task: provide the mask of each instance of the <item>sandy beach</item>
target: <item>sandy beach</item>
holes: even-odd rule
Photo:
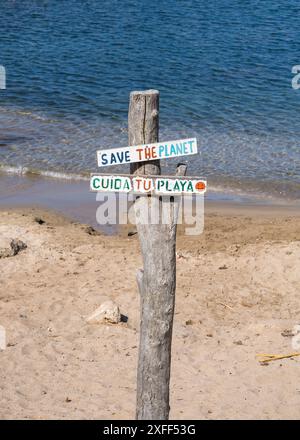
[[[62,216],[53,211],[29,207],[2,208],[0,215],[0,274],[0,323],[6,330],[7,348],[0,352],[0,419],[134,419],[137,354],[139,331],[139,297],[135,279],[136,270],[142,266],[137,235],[129,236],[127,227],[118,234],[110,236],[95,232],[86,225]],[[300,210],[266,207],[236,207],[220,203],[207,205],[203,235],[187,237],[179,231],[177,243],[177,286],[173,341],[171,384],[171,419],[299,419],[300,395],[299,377],[300,357],[285,358],[262,366],[255,355],[259,353],[287,355],[294,352],[290,330],[300,322],[300,275],[299,268],[300,246]],[[86,318],[107,299],[115,301],[129,321],[114,325],[86,323]],[[16,255],[5,255],[12,239],[22,240],[28,246]]]
[[[157,1],[11,1],[1,1],[0,100],[0,419],[11,434],[16,424],[19,438],[52,432],[56,440],[82,428],[84,437],[112,435],[202,435],[203,420],[300,420],[300,125],[296,120],[300,104],[299,1]],[[45,423],[7,423],[7,420],[52,420],[45,429]],[[68,433],[64,433],[59,420],[94,420],[94,423],[64,423]]]

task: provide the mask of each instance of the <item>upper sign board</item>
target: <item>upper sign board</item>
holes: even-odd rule
[[[163,159],[181,156],[197,154],[197,142],[196,138],[191,138],[189,139],[185,139],[173,141],[163,142],[119,148],[97,151],[97,161],[99,167],[124,164],[138,162]]]

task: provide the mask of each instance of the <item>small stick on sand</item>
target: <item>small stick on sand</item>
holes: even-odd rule
[[[297,357],[295,356],[300,356],[300,353],[290,353],[292,354],[285,355],[281,355],[263,354],[258,354],[255,356],[263,358],[258,361],[263,364],[274,360],[278,360],[288,358]]]
[[[230,306],[226,304],[221,302],[217,302],[217,304],[221,305],[233,311],[235,310]]]

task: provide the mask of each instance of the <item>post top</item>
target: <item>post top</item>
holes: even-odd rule
[[[145,95],[143,96],[155,95],[159,94],[159,91],[154,89],[147,89],[149,90],[137,91],[132,91],[130,94],[131,96],[136,95]]]

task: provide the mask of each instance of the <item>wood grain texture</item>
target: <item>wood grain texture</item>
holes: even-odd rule
[[[142,224],[137,223],[137,227],[143,259],[144,268],[138,271],[137,278],[140,293],[141,315],[137,391],[137,405],[136,418],[142,420],[169,420],[169,390],[170,378],[172,333],[175,302],[176,280],[176,244],[177,216],[181,197],[171,197],[166,196],[160,197],[153,197],[140,197],[135,205],[136,212],[140,211],[144,214],[151,211],[151,205],[159,206],[160,213],[164,212],[164,217],[166,224]],[[183,166],[178,171],[178,175],[184,175],[187,167]]]
[[[136,418],[140,420],[167,420],[169,416],[169,393],[172,332],[175,301],[176,277],[176,224],[180,197],[141,196],[135,202],[136,220],[144,267],[137,274],[137,281],[140,294],[140,308],[141,312],[140,337],[137,380],[137,395]],[[129,145],[145,144],[158,141],[158,132],[159,126],[158,115],[159,95],[157,91],[150,90],[145,92],[132,92],[130,96],[129,117]],[[132,164],[131,173],[147,175],[160,175],[160,165],[159,161]],[[145,222],[150,217],[151,208],[159,211],[159,222],[154,225],[151,221]],[[186,165],[179,165],[177,169],[177,176],[186,174]],[[166,219],[162,225],[162,218]]]
[[[128,120],[128,140],[130,146],[139,145],[158,142],[159,124],[159,92],[156,90],[149,90],[145,91],[131,91],[130,98]],[[160,160],[153,160],[153,161],[134,163],[130,164],[130,174],[147,174],[160,175]]]

